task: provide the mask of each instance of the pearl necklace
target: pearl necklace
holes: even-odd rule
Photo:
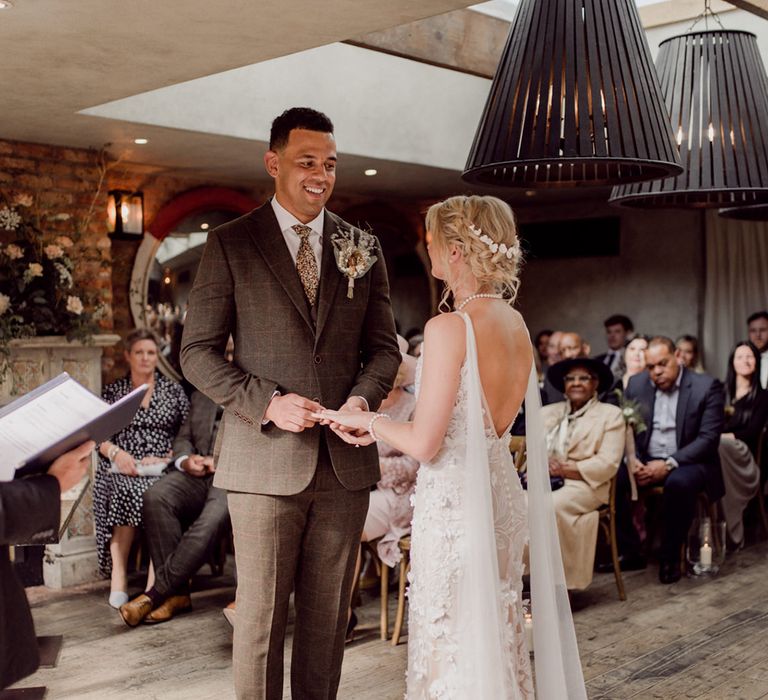
[[[476,293],[469,296],[460,303],[455,309],[457,311],[461,310],[471,301],[478,298],[482,298],[503,299],[503,294]]]

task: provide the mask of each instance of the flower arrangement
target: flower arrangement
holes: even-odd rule
[[[378,259],[374,253],[376,249],[376,238],[369,232],[352,228],[346,229],[340,227],[331,236],[336,261],[338,269],[348,280],[347,298],[353,298],[355,280],[363,277]]]
[[[69,213],[41,214],[33,210],[34,198],[30,195],[17,195],[12,199],[0,196],[0,380],[8,370],[9,344],[11,340],[43,335],[65,335],[67,339],[88,342],[99,329],[99,320],[105,316],[106,306],[96,303],[96,295],[81,288],[73,277],[75,266],[73,253],[80,238],[78,227],[67,224],[69,235],[59,235],[55,230],[71,219]]]
[[[647,431],[647,426],[643,417],[640,404],[635,400],[627,399],[621,389],[616,389],[614,392],[617,398],[619,407],[624,418],[625,424],[632,427],[634,434],[638,434]]]

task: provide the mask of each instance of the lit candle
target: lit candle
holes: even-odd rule
[[[705,542],[700,549],[700,564],[704,567],[711,567],[712,563],[712,549],[710,545]]]
[[[525,613],[524,618],[524,623],[526,642],[529,652],[533,652],[533,626],[532,617],[531,613]]]

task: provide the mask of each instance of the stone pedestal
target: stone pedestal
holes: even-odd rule
[[[62,336],[47,336],[11,341],[11,370],[0,385],[0,406],[44,383],[62,372],[66,372],[84,386],[97,395],[101,395],[101,358],[104,347],[109,347],[120,341],[120,336],[103,334],[94,336],[92,344],[70,343]],[[93,515],[92,487],[96,458],[94,454],[89,484],[70,520],[60,542],[46,547],[43,568],[44,581],[47,586],[61,588],[96,580],[98,572]],[[62,514],[66,515],[72,507],[73,493],[62,494]]]

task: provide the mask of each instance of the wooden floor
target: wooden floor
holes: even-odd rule
[[[574,595],[573,608],[588,691],[590,699],[657,698],[729,700],[768,698],[768,545],[762,542],[729,558],[719,576],[713,579],[685,579],[671,586],[658,585],[655,567],[626,575],[628,602],[618,601],[612,575],[597,576],[590,590]],[[232,597],[232,576],[215,579],[199,575],[193,597],[195,611],[162,625],[129,630],[106,602],[106,582],[58,592],[29,589],[38,635],[64,634],[65,642],[56,668],[41,670],[15,687],[49,686],[48,698],[109,699],[114,698],[223,700],[232,697],[230,664],[231,631],[220,610]],[[406,644],[394,648],[378,639],[378,599],[368,597],[358,612],[362,623],[357,641],[347,647],[339,698],[347,700],[394,700],[403,697]],[[290,697],[286,673],[286,698]]]

